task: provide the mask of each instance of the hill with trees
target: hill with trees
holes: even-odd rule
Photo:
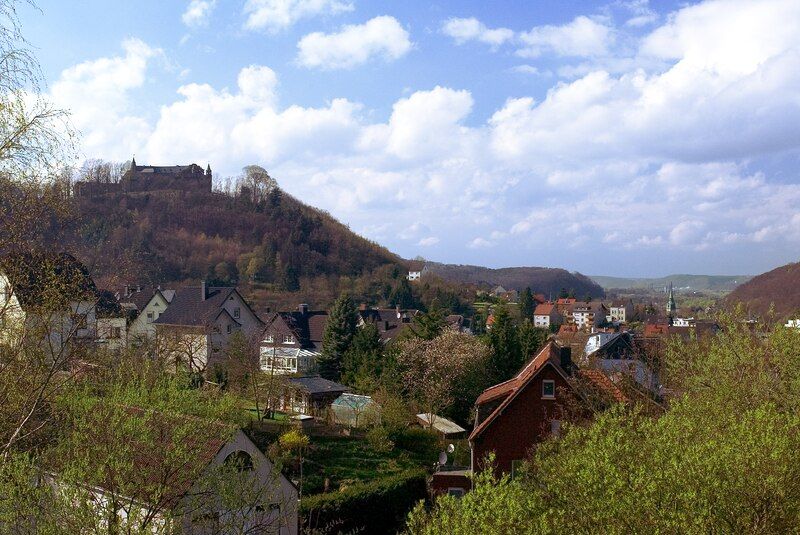
[[[724,303],[730,306],[740,304],[744,306],[748,313],[760,316],[767,316],[773,307],[775,315],[780,319],[796,313],[800,310],[800,262],[781,266],[770,271],[754,277],[738,287],[724,299]]]
[[[513,267],[496,269],[470,265],[458,265],[427,262],[426,267],[429,271],[447,281],[473,284],[483,286],[493,286],[500,285],[509,290],[516,290],[521,291],[528,287],[535,293],[542,293],[548,297],[557,297],[562,289],[579,298],[589,296],[593,298],[601,297],[605,295],[602,287],[588,277],[577,272],[570,272],[564,269],[539,267]]]
[[[589,277],[605,289],[663,289],[671,282],[676,289],[682,289],[694,291],[705,291],[728,292],[733,290],[739,285],[749,280],[752,276],[726,276],[704,275],[675,274],[657,278],[627,278],[589,275]]]

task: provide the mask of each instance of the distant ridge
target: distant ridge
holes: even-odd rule
[[[656,289],[663,288],[672,282],[676,289],[681,289],[693,291],[732,291],[738,286],[753,278],[749,275],[729,276],[700,275],[680,274],[674,274],[658,278],[627,278],[589,275],[589,277],[605,289],[644,289],[651,288]]]
[[[468,283],[486,286],[502,286],[508,290],[516,290],[521,291],[530,286],[534,293],[541,293],[548,297],[556,297],[562,289],[573,292],[575,296],[581,299],[587,296],[594,298],[605,296],[603,288],[586,276],[576,272],[572,273],[564,269],[558,268],[532,267],[512,267],[496,269],[471,265],[464,265],[444,264],[428,261],[425,265],[427,270],[449,281],[461,283]]]
[[[724,303],[729,306],[742,304],[749,313],[763,317],[767,315],[772,307],[778,318],[782,319],[791,316],[795,317],[800,310],[800,262],[781,266],[770,271],[754,277],[740,286],[725,298]]]

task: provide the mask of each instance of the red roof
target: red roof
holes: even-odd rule
[[[589,382],[600,391],[614,401],[621,403],[626,403],[631,400],[621,391],[619,387],[601,371],[596,369],[583,369],[578,372],[578,374]]]
[[[486,389],[477,399],[476,404],[479,405],[505,397],[502,403],[474,429],[469,438],[470,441],[478,437],[505,409],[538,373],[542,369],[549,363],[566,378],[566,375],[560,366],[560,352],[555,343],[551,340],[542,348],[536,356],[532,358],[514,378]]]
[[[555,302],[558,304],[573,304],[577,301],[576,300],[575,298],[560,298]]]
[[[660,324],[646,323],[644,330],[644,334],[646,337],[653,336],[663,336],[669,334],[669,324]]]
[[[551,303],[547,303],[543,304],[540,304],[536,306],[534,313],[536,315],[550,315],[555,305]]]

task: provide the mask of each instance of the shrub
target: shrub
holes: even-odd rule
[[[392,450],[394,446],[389,433],[383,426],[375,426],[367,432],[366,438],[371,448],[378,453],[386,453]]]
[[[442,446],[438,433],[432,430],[414,427],[407,429],[400,433],[395,440],[395,445],[398,447],[408,451],[422,459],[431,463],[436,462]]]
[[[300,514],[306,528],[313,529],[335,526],[337,533],[357,532],[364,534],[376,534],[395,533],[402,529],[406,516],[415,504],[427,497],[426,473],[422,469],[409,471],[363,484],[356,484],[338,492],[314,495],[302,500],[300,506]]]

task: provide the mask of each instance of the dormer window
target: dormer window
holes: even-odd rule
[[[234,309],[233,314],[234,319],[239,319],[240,317],[240,308],[238,307]]]
[[[291,335],[284,335],[283,339],[283,343],[286,344],[293,344],[294,342],[294,337]]]
[[[542,384],[542,399],[555,399],[555,381],[551,380],[544,380]]]
[[[264,339],[265,342],[268,343],[273,343],[274,341],[274,336],[271,334],[267,334]]]

